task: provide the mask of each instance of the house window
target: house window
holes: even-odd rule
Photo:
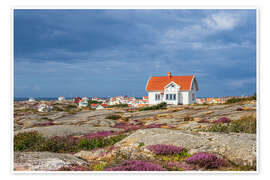
[[[166,94],[166,100],[176,100],[176,94]]]
[[[160,101],[160,94],[155,94],[155,99],[156,101]]]
[[[196,100],[195,99],[195,95],[196,94],[192,93],[192,101]]]

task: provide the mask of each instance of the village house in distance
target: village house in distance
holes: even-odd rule
[[[147,93],[148,91],[148,100],[150,105],[153,104],[157,104],[162,102],[166,102],[168,104],[172,104],[176,105],[183,104],[191,104],[196,102],[196,93],[198,90],[198,84],[196,79],[194,75],[192,76],[172,76],[171,72],[168,72],[168,76],[150,77],[150,78],[147,83],[146,88]]]

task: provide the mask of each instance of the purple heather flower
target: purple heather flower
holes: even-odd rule
[[[214,122],[216,123],[230,123],[231,121],[232,120],[226,117],[223,117],[219,118],[219,119]]]
[[[150,125],[146,125],[145,128],[159,128],[163,125],[165,124],[148,124]]]
[[[170,169],[175,168],[179,169],[180,168],[182,170],[193,170],[194,168],[194,166],[189,164],[187,164],[184,162],[179,163],[181,162],[167,162],[166,165],[167,168],[172,168]]]
[[[82,138],[86,138],[91,139],[95,138],[95,139],[99,138],[103,138],[113,135],[117,134],[113,131],[99,131],[101,132],[97,132],[84,135]]]
[[[167,171],[161,165],[152,163],[152,162],[147,161],[131,160],[126,160],[118,166],[111,168],[103,169],[106,171]]]
[[[192,157],[186,159],[185,162],[189,163],[190,164],[195,164],[199,166],[199,167],[210,168],[218,168],[226,165],[225,160],[221,158],[219,158],[214,154],[204,152],[200,152],[193,155],[192,156]]]
[[[182,153],[183,149],[182,147],[178,147],[173,145],[159,144],[155,144],[157,145],[153,145],[147,146],[147,150],[148,149],[158,155],[167,155],[178,154]]]

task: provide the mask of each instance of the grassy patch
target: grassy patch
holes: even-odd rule
[[[20,133],[15,136],[14,139],[14,150],[17,151],[39,151],[41,150],[41,146],[40,145],[45,143],[46,142],[45,138],[41,136],[41,135],[36,132],[23,132],[25,133]]]
[[[212,126],[209,127],[204,130],[204,131],[215,132],[220,132],[227,133],[231,132],[242,133],[250,133],[255,134],[256,132],[256,117],[252,115],[248,116],[245,116],[241,118],[238,120],[232,121],[229,123],[224,124],[222,123],[217,123]]]
[[[106,120],[107,119],[117,120],[121,118],[121,116],[116,114],[112,115],[110,115],[106,116]]]
[[[226,101],[226,104],[230,104],[240,102],[249,101],[256,100],[256,92],[253,96],[242,98],[231,98]]]
[[[124,108],[128,107],[128,104],[118,104],[114,105],[109,105],[108,108]]]
[[[29,132],[21,133],[17,134],[14,138],[14,150],[17,151],[46,151],[60,153],[68,153],[77,152],[83,149],[84,150],[90,150],[95,148],[99,148],[111,145],[113,145],[117,142],[123,139],[123,138],[127,136],[125,134],[115,135],[111,137],[107,137],[87,138],[85,137],[79,138],[71,136],[63,137],[58,137],[58,136],[46,139],[37,132],[33,131],[35,132]]]
[[[156,105],[145,107],[139,108],[138,110],[140,111],[153,110],[166,109],[167,105],[165,102],[163,102],[161,103]]]
[[[78,148],[80,149],[87,150],[91,150],[97,148],[101,148],[106,146],[113,145],[121,140],[127,136],[123,134],[115,136],[114,136],[107,138],[91,138],[93,139],[85,138],[80,140],[78,144]]]

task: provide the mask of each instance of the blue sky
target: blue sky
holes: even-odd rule
[[[146,95],[145,86],[150,76],[163,76],[170,72],[174,75],[195,75],[198,81],[199,87],[198,96],[215,96],[252,95],[256,90],[256,10],[210,10],[14,10],[14,97],[56,97],[61,95],[66,96],[114,96],[118,95],[141,96]]]

